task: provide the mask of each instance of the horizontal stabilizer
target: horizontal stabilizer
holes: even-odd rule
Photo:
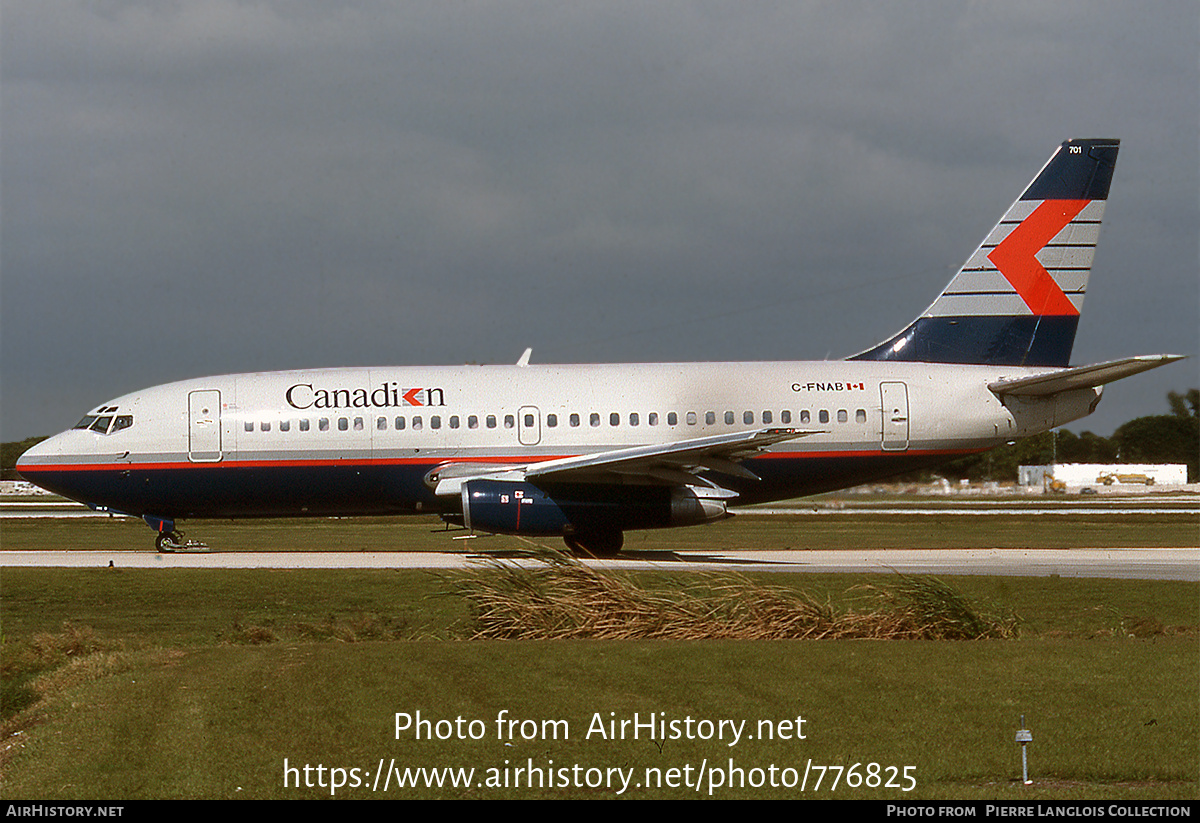
[[[989,384],[988,388],[998,395],[1045,396],[1075,389],[1100,386],[1182,359],[1182,355],[1164,354],[1132,357],[1098,364],[1070,368],[1028,377],[1012,379],[1003,379]]]

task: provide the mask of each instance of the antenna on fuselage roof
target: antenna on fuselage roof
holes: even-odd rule
[[[528,366],[532,351],[532,347],[527,347],[519,359],[516,364],[519,367],[524,367]]]

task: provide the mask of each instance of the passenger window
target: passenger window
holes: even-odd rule
[[[320,431],[329,431],[329,418],[320,418],[318,427]]]
[[[534,415],[528,413],[524,415],[524,427],[529,428],[534,427]]]
[[[716,420],[715,412],[711,411],[707,411],[705,415],[705,421],[706,425],[714,425]]]
[[[848,422],[848,415],[847,410],[841,409],[837,411],[837,419],[839,423],[844,423]]]
[[[619,413],[611,412],[609,420],[610,426],[619,426],[620,422],[620,417]]]
[[[378,417],[377,419],[376,426],[377,430],[383,431],[387,429],[387,421],[385,417]]]
[[[594,412],[590,414],[589,422],[592,427],[598,427],[600,424],[600,415]]]
[[[449,419],[449,427],[452,429],[458,429],[460,426],[460,418],[456,415],[452,415]]]
[[[254,425],[253,421],[246,421],[244,424],[244,430],[247,432],[254,432]]]
[[[510,414],[504,416],[504,427],[507,429],[511,429],[515,427],[515,417]]]
[[[750,411],[746,411],[743,415],[743,424],[754,424],[754,414]]]
[[[405,417],[401,416],[397,416],[394,421],[394,425],[396,430],[404,430],[406,427],[406,421]]]
[[[735,420],[735,416],[734,412],[730,411],[726,411],[724,415],[724,420],[726,425],[730,425],[734,424]]]
[[[686,422],[688,426],[696,425],[697,421],[697,414],[693,411],[689,411],[686,415]]]
[[[497,424],[497,418],[493,415],[488,415],[486,418],[486,424],[487,428],[492,429],[496,428]]]
[[[269,421],[265,421],[260,424],[260,431],[267,432],[271,430],[271,424]]]
[[[785,410],[781,412],[780,418],[780,422],[784,424],[791,424],[791,414],[790,410]]]
[[[353,427],[355,431],[362,431],[364,428],[364,419],[360,417],[356,417],[354,420]]]
[[[678,425],[678,420],[677,413],[673,412],[669,412],[667,416],[667,421],[668,425],[673,426]]]
[[[768,410],[764,410],[762,413],[762,424],[769,424],[773,422],[773,417],[772,412]]]
[[[281,420],[280,423],[280,432],[286,432],[290,431],[290,420]]]
[[[805,424],[810,423],[810,412],[807,410],[802,410],[800,413],[800,423]]]
[[[548,427],[557,427],[557,414],[548,414],[546,419]]]
[[[299,427],[301,431],[310,431],[310,421],[307,419],[301,419],[299,422]]]
[[[657,412],[652,412],[648,414],[648,425],[653,426],[657,426],[659,423],[659,416]]]
[[[475,415],[468,416],[467,424],[469,429],[478,429],[478,417]]]
[[[639,417],[638,413],[630,413],[629,418],[629,426],[639,426]]]
[[[348,431],[349,427],[349,422],[348,418],[339,418],[337,423],[338,431]]]
[[[413,417],[411,421],[411,426],[413,430],[421,430],[423,427],[423,422],[421,416],[418,415]]]
[[[578,427],[580,424],[580,416],[576,413],[572,413],[569,417],[569,422],[570,426],[574,427]]]
[[[856,412],[856,422],[861,423],[867,422],[867,415],[865,409],[858,409]]]
[[[433,415],[430,419],[430,424],[432,429],[440,429],[441,425],[441,418],[437,415]]]
[[[820,410],[818,415],[820,423],[828,423],[830,419],[828,410]]]

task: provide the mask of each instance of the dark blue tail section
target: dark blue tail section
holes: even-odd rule
[[[932,305],[907,328],[885,342],[849,359],[947,363],[1066,367],[1069,361],[1120,141],[1110,138],[1065,141]]]

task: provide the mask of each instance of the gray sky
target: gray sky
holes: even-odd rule
[[[224,0],[4,0],[0,20],[0,419],[4,441],[62,430],[100,402],[138,388],[206,374],[326,366],[512,362],[530,345],[536,362],[805,359],[848,356],[886,338],[925,308],[1063,138],[1118,137],[1123,143],[1072,362],[1087,363],[1142,353],[1199,353],[1200,5],[1194,2],[571,2],[264,2]],[[1106,434],[1130,417],[1167,412],[1165,393],[1200,384],[1197,358],[1110,386],[1097,414],[1070,427]]]

